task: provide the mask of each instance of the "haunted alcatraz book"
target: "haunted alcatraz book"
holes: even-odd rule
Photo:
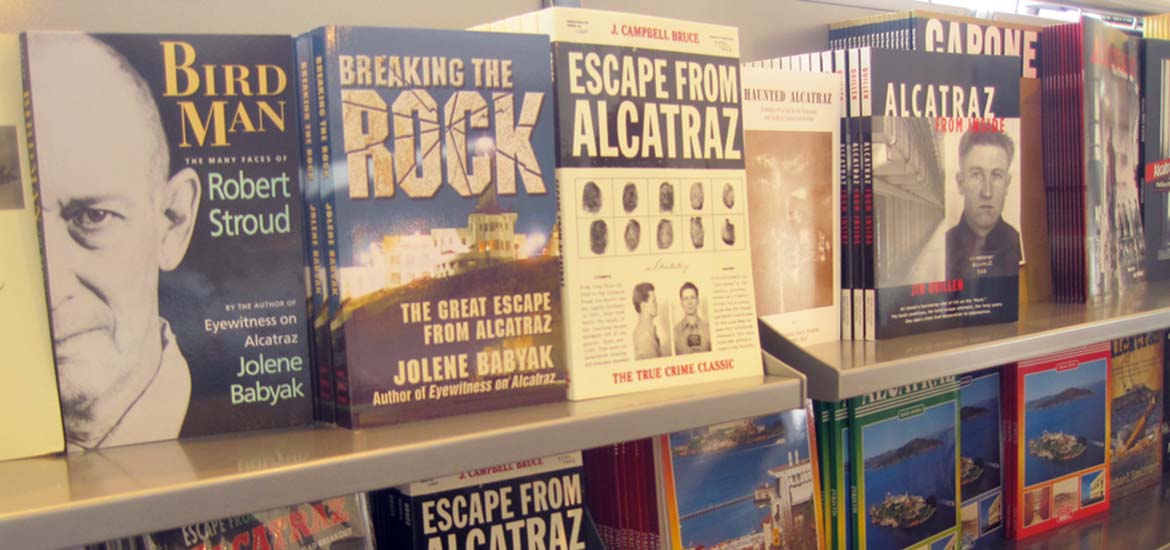
[[[312,30],[323,138],[320,177],[325,224],[337,423],[358,427],[565,399],[567,385],[553,147],[553,99],[546,37],[469,32],[331,26]]]
[[[493,30],[545,33],[550,36],[556,83],[557,159],[570,374],[570,400],[761,374],[761,364],[749,241],[748,191],[745,183],[738,30],[729,27],[621,13],[565,8],[552,8],[483,26]]]
[[[1164,350],[1163,333],[1159,331],[1112,340],[1112,388],[1110,434],[1110,473],[1113,496],[1121,496],[1158,482],[1162,475],[1163,436],[1160,420],[1163,416],[1163,397],[1164,387],[1163,372]]]
[[[64,445],[48,318],[45,307],[43,263],[37,233],[36,206],[28,171],[21,81],[20,77],[21,63],[19,39],[14,35],[0,35],[0,98],[5,98],[0,113],[0,259],[0,369],[11,390],[0,404],[0,461],[62,451]]]
[[[553,456],[519,461],[469,470],[445,477],[431,479],[377,492],[372,496],[379,547],[412,550],[529,550],[546,549],[585,550],[597,547],[595,531],[586,511],[582,459],[580,451]]]
[[[52,332],[67,443],[70,448],[92,448],[231,431],[294,426],[313,421],[306,323],[299,137],[292,38],[284,36],[34,33],[22,35],[29,120],[29,151],[40,208]]]

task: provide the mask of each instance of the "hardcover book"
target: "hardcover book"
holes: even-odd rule
[[[0,366],[11,390],[0,405],[0,460],[28,457],[62,451],[64,444],[48,317],[46,313],[43,266],[37,231],[36,206],[28,171],[21,79],[20,39],[14,35],[0,35],[0,97],[6,98],[0,110],[0,253],[4,257],[0,264]]]
[[[33,32],[22,36],[29,117],[29,156],[35,171],[34,189],[39,201],[49,307],[67,444],[84,449],[223,432],[302,425],[313,420],[305,293],[301,189],[298,169],[300,155],[293,45],[291,37],[250,35],[154,35]]]
[[[792,72],[761,68],[745,67],[741,69],[743,96],[745,172],[751,199],[747,212],[754,221],[749,228],[757,315],[793,344],[806,345],[837,340],[841,337],[840,298],[840,202],[839,161],[841,106],[839,95],[842,86],[840,75]]]
[[[954,376],[880,391],[850,399],[850,411],[853,480],[855,484],[855,548],[901,548],[916,547],[942,550],[960,547],[960,452],[959,431],[960,411],[957,382]]]
[[[814,450],[815,441],[809,432],[810,412],[804,408],[790,411],[661,435],[656,439],[663,494],[665,498],[664,536],[670,540],[665,547],[674,549],[739,548],[814,549],[819,547],[819,495]]]
[[[557,132],[557,177],[561,192],[560,217],[563,241],[566,326],[569,337],[570,399],[582,399],[648,389],[756,375],[762,373],[749,242],[749,202],[744,175],[738,32],[735,28],[637,15],[567,8],[554,8],[483,26],[489,29],[544,33],[550,35],[556,84]]]
[[[1111,489],[1115,497],[1123,496],[1160,481],[1162,473],[1162,429],[1158,421],[1163,415],[1163,372],[1164,354],[1163,333],[1159,331],[1112,340],[1112,366],[1110,416],[1110,467]]]
[[[280,548],[287,550],[374,550],[374,531],[365,493],[274,508],[259,512],[192,524],[173,529],[86,546],[84,550],[200,550]]]
[[[375,521],[387,527],[377,531],[378,547],[412,550],[433,549],[453,550],[468,548],[513,548],[517,549],[558,548],[583,550],[595,546],[595,533],[586,511],[581,452],[572,452],[559,455],[475,469],[444,477],[425,480],[374,493],[371,499],[374,503]]]
[[[962,549],[991,548],[1002,538],[1003,519],[1006,512],[1002,489],[1001,384],[999,369],[993,368],[960,376],[960,489],[962,506],[960,510]]]
[[[1009,402],[1005,419],[1005,456],[1008,463],[1007,481],[1009,497],[1008,535],[1013,538],[1024,538],[1108,509],[1110,498],[1110,392],[1111,352],[1109,342],[1072,349],[1067,352],[1022,362],[1005,372],[1005,393]]]
[[[1162,280],[1170,278],[1170,41],[1145,38],[1142,42],[1142,104],[1144,115],[1142,142],[1142,155],[1140,167],[1142,203],[1146,255],[1146,274],[1148,280]]]
[[[949,328],[1016,321],[1018,313],[1019,264],[1022,257],[1020,235],[1020,133],[1018,60],[1004,57],[862,49],[858,53],[861,74],[856,123],[863,152],[860,179],[865,205],[864,238],[861,256],[865,290],[866,337],[880,339]]]
[[[320,79],[317,85],[322,122],[321,181],[325,219],[337,422],[350,428],[565,399],[567,387],[553,139],[554,114],[547,38],[529,35],[330,26],[311,32]]]

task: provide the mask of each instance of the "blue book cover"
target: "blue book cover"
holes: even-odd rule
[[[997,367],[965,375],[960,378],[960,489],[962,500],[961,516],[963,549],[984,548],[994,544],[1002,535],[1004,506],[1002,494],[1002,456],[1000,374]]]
[[[325,26],[312,32],[315,59],[323,68],[317,92],[324,126],[321,178],[330,294],[330,318],[338,424],[357,427],[565,399],[566,387],[560,286],[561,280],[553,142],[553,105],[547,37],[474,32]]]
[[[313,413],[307,341],[299,139],[293,44],[290,36],[27,33],[22,37],[30,124],[29,155],[33,162],[47,272],[50,315],[67,442],[73,450],[252,429],[286,427],[312,422]]]

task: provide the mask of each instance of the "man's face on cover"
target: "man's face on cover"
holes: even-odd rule
[[[697,314],[699,300],[698,299],[697,292],[693,289],[688,287],[683,289],[680,293],[680,302],[685,314],[689,316],[692,316]]]
[[[1011,181],[1008,153],[1002,147],[986,144],[976,144],[960,159],[960,170],[956,177],[960,192],[963,196],[964,202],[963,219],[974,232],[984,235],[994,227],[1001,215]]]
[[[160,364],[162,349],[158,302],[159,271],[173,269],[185,253],[198,200],[198,187],[168,181],[166,144],[153,101],[132,75],[95,41],[44,53],[49,62],[57,55],[76,58],[70,65],[34,75],[34,95],[38,112],[46,115],[36,119],[43,195],[42,200],[54,343],[62,398],[67,415],[99,416],[106,411],[92,411],[94,404],[124,385],[144,387]],[[43,94],[35,84],[38,78],[44,82]]]
[[[642,311],[648,313],[651,318],[656,317],[658,313],[658,308],[656,300],[656,296],[654,291],[649,291],[646,296],[645,300],[641,306]]]

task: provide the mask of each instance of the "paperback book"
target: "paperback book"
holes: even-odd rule
[[[1146,274],[1148,280],[1162,280],[1170,278],[1170,40],[1144,39],[1142,43],[1142,105],[1144,116],[1142,139],[1142,155],[1140,167],[1142,206],[1146,255]]]
[[[962,526],[962,549],[992,548],[1002,540],[1005,507],[1002,490],[1001,382],[999,368],[976,371],[960,377],[960,489],[962,504],[960,515]]]
[[[0,407],[0,461],[63,451],[64,443],[48,316],[46,315],[43,265],[37,231],[36,202],[28,172],[24,103],[22,96],[20,42],[16,35],[0,35],[0,97],[5,100],[0,108],[0,252],[4,258],[0,262],[0,365],[10,389]]]
[[[320,180],[326,234],[332,355],[338,424],[357,427],[561,400],[567,387],[556,183],[554,179],[553,104],[547,37],[517,34],[330,26],[312,31],[321,119]]]
[[[852,170],[862,189],[864,238],[860,253],[865,292],[865,337],[880,339],[949,328],[1016,321],[1018,313],[1019,264],[1022,258],[1020,235],[1020,114],[1018,60],[1002,57],[864,49],[856,50],[860,71],[856,110],[850,108],[851,119],[858,132],[849,136],[861,146],[860,167]]]
[[[820,540],[819,495],[815,458],[815,441],[809,429],[810,412],[804,408],[673,433],[657,437],[657,451],[665,506],[662,524],[667,549],[740,548],[816,549]]]
[[[490,30],[545,33],[551,37],[556,90],[557,128],[556,136],[567,333],[569,337],[570,400],[761,374],[751,256],[741,108],[738,30],[728,27],[638,15],[568,8],[553,8],[482,26]]]
[[[1163,417],[1163,401],[1164,383],[1163,376],[1164,350],[1163,333],[1159,331],[1112,340],[1112,366],[1110,416],[1110,481],[1112,494],[1117,498],[1161,481],[1162,471],[1163,437],[1159,419]]]
[[[1009,498],[1008,537],[1025,538],[1077,519],[1108,510],[1110,498],[1110,400],[1111,345],[1107,342],[1076,348],[1067,352],[1022,362],[1005,372],[1006,411],[1004,433]]]
[[[852,464],[856,503],[854,548],[925,548],[941,550],[960,547],[960,446],[959,433],[960,411],[958,384],[954,376],[870,393],[850,400],[850,419]]]
[[[797,345],[808,345],[841,339],[840,294],[840,202],[839,161],[841,106],[840,100],[841,76],[831,73],[821,74],[746,67],[741,69],[743,95],[745,171],[751,199],[747,214],[756,221],[750,226],[751,255],[757,312],[763,322]]]
[[[313,399],[308,355],[298,131],[293,42],[288,36],[99,34],[33,32],[22,35],[29,120],[29,158],[35,171],[34,192],[39,201],[49,307],[67,445],[74,450],[235,431],[302,425],[313,421]]]

